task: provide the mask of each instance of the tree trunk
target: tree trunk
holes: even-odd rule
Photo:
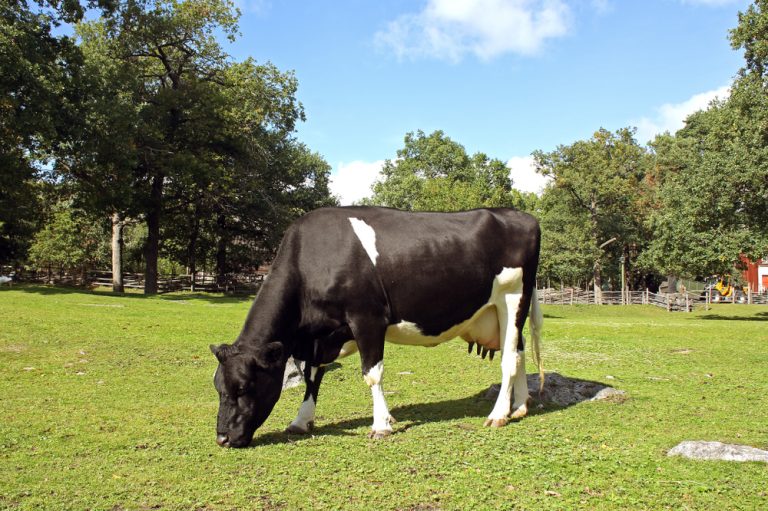
[[[593,262],[593,284],[595,303],[602,306],[602,265],[601,261],[602,253],[602,246],[598,246],[599,240],[599,230],[597,210],[597,205],[595,200],[593,198],[590,207],[591,234],[594,246],[599,248],[597,253]]]
[[[220,214],[217,218],[217,225],[219,229],[219,235],[217,243],[216,260],[216,264],[217,282],[219,286],[224,286],[227,272],[226,252],[227,246],[227,238],[225,232],[225,228],[226,220],[224,215]]]
[[[593,264],[593,286],[595,298],[595,304],[602,305],[602,276],[601,271],[602,267],[600,257],[597,257]]]
[[[112,216],[112,282],[113,292],[120,293],[124,293],[124,286],[122,266],[123,238],[123,231],[124,223],[119,213],[115,212]]]
[[[191,291],[195,291],[195,276],[197,268],[196,265],[196,252],[197,242],[199,235],[200,220],[199,215],[199,208],[196,203],[193,211],[192,226],[187,248],[187,255],[189,271],[191,278]]]
[[[163,181],[164,177],[161,172],[154,176],[152,181],[150,206],[147,215],[146,219],[148,231],[145,249],[145,272],[144,293],[147,295],[153,295],[158,293],[158,262],[159,252],[160,222],[162,202]]]

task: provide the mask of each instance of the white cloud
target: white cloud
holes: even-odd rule
[[[383,159],[375,162],[354,161],[350,163],[340,163],[334,173],[332,173],[329,186],[332,194],[339,197],[342,205],[350,205],[372,194],[371,187],[379,175],[379,173],[384,163]]]
[[[545,40],[563,36],[568,32],[570,9],[563,0],[428,0],[426,7],[421,12],[402,15],[374,36],[378,45],[392,50],[399,58],[408,57],[412,58],[429,57],[458,62],[467,54],[473,54],[484,61],[506,53],[529,55],[537,52]]]
[[[510,175],[513,181],[513,187],[524,192],[531,192],[540,194],[550,180],[550,179],[535,172],[534,160],[532,156],[524,156],[522,157],[512,157],[507,162],[507,167],[511,169]]]
[[[697,94],[680,103],[669,103],[658,107],[653,117],[644,117],[637,121],[632,123],[638,127],[637,138],[640,143],[644,143],[650,141],[657,135],[668,131],[673,134],[684,126],[685,119],[691,114],[697,111],[706,109],[713,100],[717,98],[724,99],[728,97],[730,92],[730,86],[724,86],[717,89]]]

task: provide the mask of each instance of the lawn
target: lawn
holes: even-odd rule
[[[282,434],[300,405],[303,388],[286,390],[270,418],[257,433],[251,449],[220,449],[215,443],[217,396],[211,382],[216,363],[207,345],[235,339],[251,300],[218,296],[179,294],[150,297],[29,286],[0,289],[0,509],[107,510],[347,509],[351,510],[524,509],[768,509],[768,464],[708,462],[666,457],[666,451],[682,440],[715,440],[768,448],[768,306],[720,305],[708,312],[672,313],[650,307],[545,306],[543,353],[545,368],[570,377],[607,383],[627,392],[629,399],[536,410],[524,420],[495,431],[481,426],[493,403],[483,400],[485,390],[500,379],[499,357],[492,362],[466,354],[466,343],[455,341],[430,349],[387,345],[385,387],[392,414],[398,419],[393,436],[377,442],[366,437],[371,421],[371,395],[361,376],[356,354],[326,375],[319,397],[317,428],[308,438]]]

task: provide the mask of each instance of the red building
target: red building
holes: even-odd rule
[[[763,293],[768,291],[768,258],[763,258],[762,260],[752,261],[743,256],[740,258],[746,266],[745,270],[742,273],[744,280],[748,282],[753,292]]]

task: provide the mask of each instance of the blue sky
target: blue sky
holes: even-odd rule
[[[513,180],[520,189],[536,191],[543,184],[530,170],[530,153],[537,149],[548,151],[590,136],[599,128],[638,127],[638,140],[644,143],[656,133],[680,128],[686,115],[705,106],[716,95],[723,96],[743,61],[741,53],[730,49],[727,31],[737,25],[737,14],[750,4],[745,0],[336,0],[332,2],[288,0],[235,0],[242,13],[240,38],[226,50],[238,61],[250,56],[261,62],[270,61],[283,70],[294,70],[299,82],[298,98],[304,105],[308,120],[298,127],[298,138],[324,157],[333,168],[332,190],[345,204],[365,196],[384,159],[394,159],[407,131],[440,129],[472,153],[480,151],[509,163]]]

